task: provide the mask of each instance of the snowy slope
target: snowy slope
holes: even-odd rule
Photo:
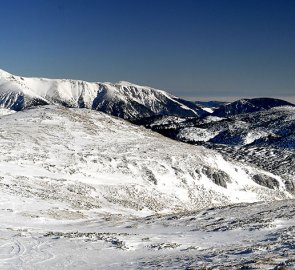
[[[0,118],[0,136],[1,141],[0,158],[0,176],[2,187],[1,192],[7,193],[26,198],[36,198],[63,202],[76,209],[94,209],[98,211],[109,209],[116,212],[133,211],[141,213],[195,209],[203,208],[212,205],[222,205],[231,203],[288,198],[294,196],[287,192],[284,184],[280,178],[260,170],[239,164],[233,164],[224,160],[221,155],[207,149],[173,141],[153,132],[101,113],[89,110],[44,106],[37,109],[31,109]]]
[[[112,83],[92,83],[76,80],[57,80],[41,78],[26,78],[10,74],[0,69],[0,106],[6,108],[18,111],[30,107],[38,105],[55,104],[59,104],[70,107],[88,108],[101,111],[130,120],[135,120],[156,115],[197,116],[207,114],[205,111],[193,103],[178,98],[169,94],[164,91],[137,85],[126,82]]]
[[[287,241],[293,241],[293,236],[284,231],[292,232],[293,202],[284,201],[274,202],[276,200],[295,197],[286,188],[281,178],[253,167],[226,161],[216,152],[200,147],[174,141],[144,128],[100,112],[84,109],[73,109],[51,105],[31,109],[0,117],[0,269],[130,269],[163,267],[168,269],[172,261],[175,268],[179,269],[206,263],[208,254],[212,259],[209,265],[215,266],[223,262],[218,254],[225,252],[228,256],[226,260],[227,264],[239,265],[243,256],[234,254],[253,247],[253,257],[265,258],[265,248],[279,259]],[[205,208],[241,202],[253,202],[261,200],[272,201],[261,205],[242,205],[198,211]],[[264,259],[264,265],[275,263]],[[284,241],[280,240],[279,235],[284,235]]]
[[[38,201],[32,201],[31,209],[25,209],[20,200],[18,204],[18,212],[11,208],[11,204],[1,204],[0,215],[0,270],[23,269],[29,270],[34,269],[142,269],[251,269],[295,269],[295,251],[294,247],[295,233],[294,200],[284,200],[270,203],[241,204],[190,212],[177,213],[166,215],[158,215],[136,218],[117,215],[101,215],[93,220],[79,212],[75,212],[63,209],[61,203],[58,208],[52,210],[46,218],[34,215],[33,211],[41,207]]]
[[[289,149],[295,149],[294,139],[295,129],[295,106],[281,106],[261,111],[242,114],[226,118],[217,117],[212,115],[202,118],[175,118],[163,117],[159,119],[155,119],[148,123],[144,123],[146,127],[150,128],[161,133],[165,133],[165,130],[170,130],[171,136],[182,141],[191,142],[208,142],[216,144],[233,145],[248,145],[252,144],[259,145],[272,145],[278,147]]]
[[[194,144],[201,144],[205,146],[219,151],[225,157],[244,162],[248,162],[282,177],[288,181],[294,182],[295,170],[294,171],[295,161],[295,106],[281,106],[257,112],[241,114],[226,118],[222,118],[214,116],[208,116],[204,118],[169,118],[165,117],[161,119],[157,119],[145,124],[146,127],[177,140]]]

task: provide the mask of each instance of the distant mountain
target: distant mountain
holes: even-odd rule
[[[91,83],[83,81],[75,80],[35,78],[26,78],[10,74],[0,69],[0,106],[14,110],[19,111],[29,107],[52,104],[60,104],[67,107],[86,108],[102,111],[115,116],[130,120],[137,120],[141,118],[150,117],[158,115],[171,115],[185,117],[202,116],[208,113],[192,102],[186,101],[175,96],[171,95],[164,91],[148,87],[136,85],[128,82],[110,83]]]
[[[222,106],[229,103],[230,102],[218,101],[195,101],[194,103],[199,106],[201,107],[212,108],[214,109]]]
[[[224,117],[228,117],[240,114],[260,111],[267,110],[275,107],[284,106],[295,106],[295,105],[283,100],[271,98],[255,98],[251,99],[243,99],[227,104],[224,105],[215,110],[213,113],[214,116]]]

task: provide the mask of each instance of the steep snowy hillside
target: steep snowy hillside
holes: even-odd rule
[[[220,107],[214,111],[213,115],[221,117],[227,117],[240,114],[261,111],[270,109],[275,107],[284,106],[295,106],[295,105],[283,100],[271,98],[255,98],[251,99],[243,99],[227,104],[224,105]]]
[[[295,151],[290,150],[271,146],[260,146],[252,145],[238,146],[234,146],[215,144],[206,144],[207,147],[216,150],[222,154],[226,159],[234,160],[245,163],[251,164],[265,170],[277,175],[286,180],[287,185],[291,184],[290,189],[293,189],[295,191]]]
[[[192,102],[186,101],[171,95],[164,91],[132,84],[127,82],[111,83],[91,83],[83,81],[73,80],[58,80],[39,78],[26,78],[10,74],[4,71],[0,70],[0,106],[6,108],[18,111],[30,107],[39,105],[58,104],[68,107],[88,108],[101,111],[130,120],[137,120],[141,118],[159,115],[173,115],[186,117],[189,116],[199,116],[209,114],[203,110]]]

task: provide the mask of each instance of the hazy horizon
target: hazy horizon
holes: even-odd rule
[[[295,96],[272,96],[274,95],[266,96],[259,96],[255,95],[251,96],[204,96],[200,95],[192,96],[188,96],[178,95],[177,92],[175,93],[169,89],[163,89],[156,86],[148,85],[143,85],[142,83],[138,82],[129,82],[131,83],[135,83],[139,85],[146,86],[166,91],[171,94],[178,96],[181,98],[192,101],[221,101],[232,102],[241,99],[246,98],[244,99],[255,98],[266,97],[273,98],[282,99],[290,102],[295,104]],[[16,74],[8,70],[6,70],[0,67],[0,69],[17,76],[22,76],[26,77],[22,74]],[[73,79],[71,78],[55,77],[51,78],[47,77],[43,77],[43,78],[54,79]],[[27,77],[37,77],[32,74],[32,75]],[[77,79],[75,80],[79,80],[86,81],[82,79]],[[112,83],[118,83],[114,81],[113,81]],[[196,95],[197,93],[199,91],[196,91]],[[124,80],[119,80],[122,81],[126,81]],[[91,82],[95,82],[97,81],[93,81]],[[100,82],[104,82],[106,81],[102,81]]]
[[[236,101],[240,99],[244,99],[261,98],[272,98],[281,99],[289,102],[295,104],[295,96],[288,97],[276,96],[239,96],[220,97],[222,96],[216,97],[212,96],[204,97],[198,96],[200,97],[181,97],[183,98],[192,101],[218,101],[231,102]]]

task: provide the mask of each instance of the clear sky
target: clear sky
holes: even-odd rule
[[[91,81],[115,81],[125,80],[166,90],[179,96],[195,99],[261,96],[277,96],[290,99],[295,96],[295,0],[114,0],[0,0],[0,68],[17,75],[80,79]]]

